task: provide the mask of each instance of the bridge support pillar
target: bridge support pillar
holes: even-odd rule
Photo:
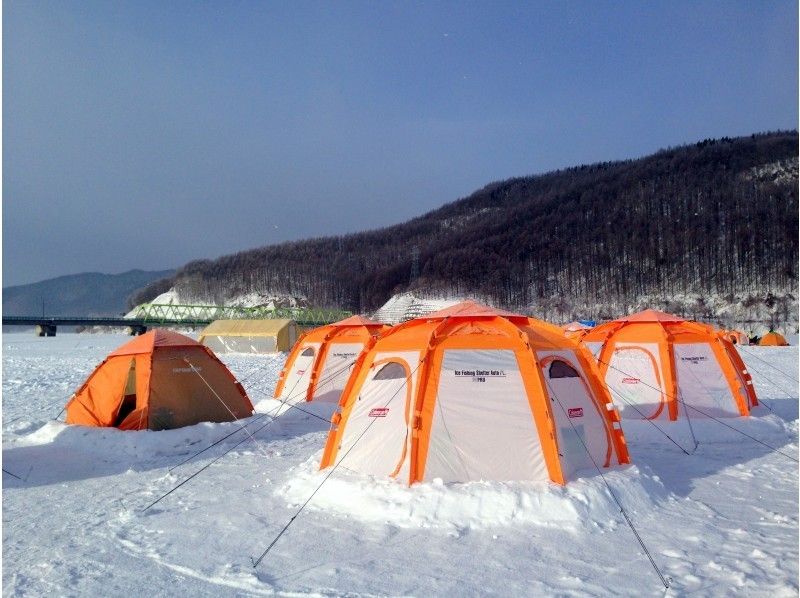
[[[51,324],[37,324],[35,327],[35,332],[36,336],[43,337],[56,337],[56,326]]]
[[[128,334],[131,336],[136,336],[141,335],[147,332],[147,327],[143,325],[130,325],[127,329]]]

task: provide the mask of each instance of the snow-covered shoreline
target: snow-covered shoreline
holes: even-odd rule
[[[147,511],[142,509],[244,438],[242,431],[171,473],[168,469],[237,428],[242,423],[205,424],[164,432],[126,432],[68,427],[53,420],[69,396],[109,351],[128,340],[123,334],[64,335],[40,339],[23,333],[3,336],[3,468],[25,481],[3,474],[3,595],[320,595],[647,595],[664,593],[661,584],[596,472],[565,488],[521,483],[425,484],[411,488],[387,481],[376,482],[344,471],[335,473],[256,569],[249,558],[259,555],[324,478],[315,468],[327,434],[327,423],[293,409],[262,429],[276,403],[270,398],[285,356],[221,355],[248,390],[258,412],[247,428],[255,435]],[[693,421],[700,446],[688,457],[644,421],[624,423],[634,465],[614,468],[605,475],[672,587],[670,594],[723,595],[738,591],[749,595],[796,596],[798,591],[798,464],[711,421]],[[742,353],[764,404],[749,418],[728,423],[797,458],[798,410],[798,349],[794,348],[749,347]],[[676,426],[669,431],[684,447],[692,448],[686,431]],[[305,405],[322,418],[330,415],[331,405]]]

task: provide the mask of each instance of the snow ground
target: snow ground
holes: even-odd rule
[[[248,420],[254,443],[241,431],[170,473],[169,469],[242,424],[202,424],[174,431],[136,432],[72,427],[53,421],[69,396],[108,352],[129,339],[121,335],[103,334],[37,338],[28,333],[3,335],[3,468],[25,481],[3,474],[3,595],[202,596],[267,595],[357,596],[394,595],[434,596],[513,595],[664,595],[663,586],[616,508],[602,479],[596,472],[566,487],[520,483],[424,484],[410,488],[337,470],[256,569],[252,564],[325,476],[316,470],[329,425],[307,414],[292,409],[261,430],[275,404],[270,397],[285,356],[221,355],[249,391],[259,413]],[[689,457],[646,422],[625,422],[634,465],[606,471],[605,478],[625,507],[658,566],[670,580],[669,595],[797,596],[798,590],[798,464],[712,421],[692,420],[700,447]],[[758,408],[751,418],[725,421],[796,459],[798,454],[798,348],[746,347],[741,351],[767,407]],[[662,424],[682,447],[693,448],[687,426]],[[148,510],[142,509],[204,466],[209,467]],[[303,408],[326,418],[334,406],[310,403]]]

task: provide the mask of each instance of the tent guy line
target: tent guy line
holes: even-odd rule
[[[257,567],[295,520],[300,514],[348,455],[369,430],[372,426],[380,418],[373,418],[360,435],[355,440],[344,455],[332,466],[330,470],[304,503],[290,519],[257,559],[250,557],[253,569]],[[391,403],[400,391],[407,385],[421,365],[425,362],[426,357],[423,357],[412,372],[384,405],[386,408]]]
[[[196,456],[237,432],[244,430],[248,436],[234,445],[187,478],[182,481],[143,509],[142,512],[146,511],[205,470],[211,465],[225,456],[233,450],[249,439],[256,443],[255,435],[282,417],[293,408],[331,423],[330,421],[320,417],[297,406],[296,404],[288,403],[288,409],[276,416],[275,414],[283,407],[287,405],[288,400],[293,397],[288,397],[280,402],[273,411],[261,415],[271,417],[271,419],[252,433],[245,429],[247,425],[254,422],[254,420],[248,423],[202,450],[183,462],[168,470],[168,473],[192,459]]]
[[[605,485],[635,537],[647,556],[654,570],[655,570],[666,590],[670,587],[667,580],[661,571],[634,525],[627,512],[598,465],[575,426],[557,395],[553,390],[552,386],[546,377],[545,379],[550,395],[558,404],[570,425],[575,435],[579,440],[587,455],[598,472]]]
[[[797,459],[762,441],[746,433],[739,429],[729,425],[708,413],[688,404],[684,403],[680,397],[672,396],[658,388],[652,386],[640,380],[642,384],[660,392],[669,397],[674,398],[681,402],[686,408],[690,408],[707,417],[712,420],[717,422],[730,429],[760,444],[774,452],[782,455],[795,462],[799,462]],[[625,375],[632,375],[602,361],[598,357],[598,362],[603,363]]]

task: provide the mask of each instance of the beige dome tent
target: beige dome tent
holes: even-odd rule
[[[198,341],[218,353],[269,353],[289,351],[295,343],[298,337],[297,326],[293,320],[285,319],[247,319],[243,320],[218,320],[213,322],[202,331]]]

